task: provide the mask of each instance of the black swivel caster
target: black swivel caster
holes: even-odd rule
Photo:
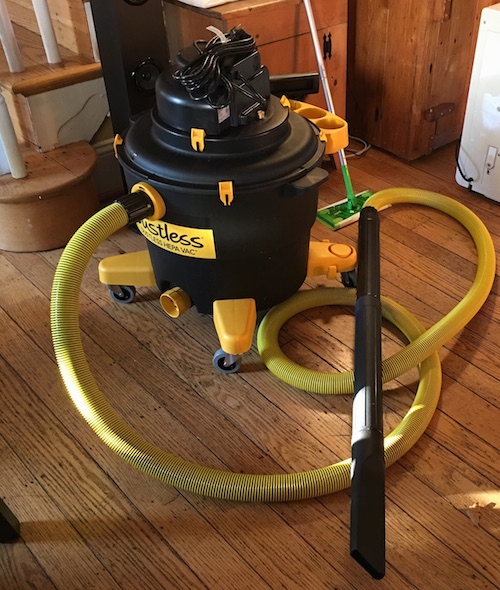
[[[357,288],[357,282],[358,284],[357,276],[357,272],[356,270],[352,270],[350,271],[341,273],[341,281],[344,287],[349,288]]]
[[[112,299],[117,302],[123,304],[127,304],[131,303],[135,300],[136,291],[135,287],[131,286],[114,285],[109,287],[109,293]]]
[[[241,366],[241,357],[237,355],[229,355],[225,353],[221,348],[214,354],[213,361],[213,365],[219,372],[227,374],[232,374],[238,372]]]

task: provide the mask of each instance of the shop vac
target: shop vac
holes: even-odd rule
[[[300,288],[308,272],[348,272],[355,268],[355,251],[347,245],[331,244],[315,245],[310,254],[309,237],[317,213],[318,187],[329,175],[321,166],[325,149],[331,153],[339,143],[347,143],[347,127],[344,121],[324,110],[295,101],[283,103],[272,94],[268,69],[262,65],[253,38],[238,26],[221,40],[218,36],[180,52],[175,67],[159,76],[156,85],[156,107],[138,118],[115,143],[116,153],[131,191],[128,207],[137,207],[138,229],[147,239],[148,253],[115,257],[102,262],[99,269],[101,281],[109,286],[116,301],[131,302],[137,285],[156,284],[162,294],[159,300],[167,314],[176,318],[193,304],[200,313],[212,314],[222,347],[214,354],[214,365],[222,372],[237,372],[243,354],[249,350],[252,343],[257,313],[284,301]],[[155,214],[144,217],[142,206],[152,201],[156,207]],[[137,274],[139,268],[145,272],[142,281]]]
[[[174,67],[161,73],[156,83],[156,107],[136,117],[125,132],[115,140],[115,149],[130,193],[97,213],[77,231],[63,252],[55,275],[51,303],[51,324],[56,357],[66,388],[83,417],[106,444],[137,468],[181,490],[230,500],[275,502],[317,497],[354,485],[351,554],[377,579],[384,575],[384,553],[373,539],[383,542],[383,470],[415,444],[431,420],[439,398],[442,377],[437,350],[465,326],[485,302],[495,277],[495,250],[484,224],[467,208],[446,196],[414,189],[388,189],[375,194],[366,201],[360,221],[359,262],[353,247],[335,242],[310,242],[309,235],[316,216],[319,186],[328,176],[321,164],[325,153],[334,153],[348,145],[347,124],[326,110],[272,94],[268,70],[262,65],[253,38],[239,27],[182,51]],[[101,260],[99,275],[116,302],[131,303],[137,286],[158,286],[162,308],[174,319],[193,305],[200,313],[212,315],[221,346],[214,356],[214,368],[223,373],[237,373],[243,356],[252,345],[259,312],[267,312],[257,329],[257,345],[263,361],[271,372],[294,387],[320,394],[355,393],[353,416],[353,456],[339,463],[302,473],[278,475],[242,474],[208,468],[180,459],[144,440],[115,413],[96,383],[87,362],[81,340],[78,315],[78,297],[84,271],[97,246],[126,225],[136,226],[146,239],[147,249]],[[439,322],[427,330],[412,314],[380,294],[378,259],[378,211],[398,203],[413,203],[441,210],[459,221],[469,231],[478,251],[478,268],[474,283],[462,301]],[[298,365],[282,354],[277,337],[283,324],[294,315],[315,306],[356,305],[355,372],[321,373]],[[418,365],[421,379],[412,405],[398,427],[383,439],[381,384],[394,379]],[[382,363],[380,356],[380,326],[382,316],[399,328],[411,343]],[[307,276],[324,275],[331,279],[354,270],[358,264],[358,288],[333,287],[298,291]],[[369,473],[378,473],[378,491],[374,491]]]

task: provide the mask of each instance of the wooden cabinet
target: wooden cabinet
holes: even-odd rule
[[[245,0],[228,3],[209,9],[202,9],[171,0],[164,2],[167,33],[171,56],[179,50],[190,45],[197,39],[207,39],[213,35],[206,30],[207,25],[214,25],[225,33],[237,25],[242,25],[256,40],[263,64],[267,66],[271,74],[281,74],[318,71],[317,63],[306,14],[301,0]],[[321,44],[331,42],[331,51],[326,51],[325,66],[337,114],[345,117],[347,53],[347,0],[313,0],[313,10]],[[319,94],[308,97],[308,101],[319,106],[326,107],[322,89]]]
[[[405,159],[412,160],[458,138],[461,134],[481,9],[499,0],[349,0],[348,105],[347,116],[352,133]]]

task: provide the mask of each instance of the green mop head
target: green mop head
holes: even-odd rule
[[[367,190],[355,195],[354,201],[350,202],[346,199],[319,209],[317,213],[317,219],[322,223],[331,229],[336,230],[358,220],[360,212],[366,201],[373,193]]]

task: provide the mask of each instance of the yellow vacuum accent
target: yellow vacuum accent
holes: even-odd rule
[[[230,206],[234,199],[234,192],[233,185],[232,181],[222,181],[218,183],[219,197],[224,206]]]
[[[191,146],[194,151],[203,152],[205,148],[205,140],[206,134],[205,130],[196,128],[191,128]]]
[[[168,290],[160,296],[160,304],[167,315],[175,319],[179,317],[192,306],[191,300],[184,290],[178,287],[173,288]]]
[[[213,303],[213,321],[220,341],[221,347],[226,354],[237,355],[241,355],[249,351],[251,347],[257,319],[256,306],[255,300],[251,298],[243,299],[218,300]]]
[[[154,206],[154,211],[152,215],[147,218],[148,220],[155,221],[162,219],[166,213],[166,205],[164,200],[157,190],[150,185],[144,182],[138,182],[131,188],[131,193],[141,191],[148,195]]]
[[[357,256],[356,251],[350,245],[332,243],[327,240],[321,242],[311,241],[309,247],[309,251],[307,273],[307,277],[320,276],[325,276],[329,279],[335,279],[338,273],[352,270],[356,267]]]
[[[114,138],[113,145],[114,154],[116,158],[118,158],[118,154],[117,151],[119,145],[120,147],[123,143],[123,140],[121,136],[118,134],[116,134]]]
[[[333,154],[347,147],[349,143],[348,123],[340,117],[322,108],[304,102],[288,99],[285,95],[281,99],[281,104],[298,114],[309,120],[320,129],[319,139],[325,143],[325,154]]]
[[[78,296],[85,267],[99,244],[128,222],[128,216],[120,204],[113,204],[95,215],[76,232],[63,253],[55,275],[51,304],[51,323],[55,353],[61,374],[70,395],[81,414],[103,441],[118,454],[137,468],[171,485],[188,491],[229,500],[274,502],[309,498],[331,493],[350,486],[350,458],[333,465],[301,473],[272,475],[239,474],[208,468],[180,459],[146,441],[118,417],[95,382],[84,354],[80,333],[78,313]],[[401,422],[385,439],[385,458],[387,466],[400,458],[421,436],[431,419],[438,402],[441,384],[441,372],[437,349],[463,327],[481,307],[488,295],[495,275],[495,252],[491,238],[483,224],[471,211],[454,201],[438,194],[410,189],[391,189],[374,195],[367,204],[380,208],[388,203],[409,202],[428,205],[446,212],[461,222],[474,239],[478,252],[478,268],[473,285],[463,300],[439,322],[427,331],[413,315],[392,301],[382,298],[382,314],[403,332],[411,342],[405,349],[384,361],[384,382],[394,378],[419,364],[420,382],[413,404]],[[276,308],[265,318],[258,332],[258,346],[265,361],[272,371],[297,387],[323,393],[346,393],[353,390],[353,372],[331,375],[320,374],[292,364],[279,350],[275,337],[286,318],[312,305],[355,304],[355,290],[334,288],[300,293]]]
[[[133,252],[108,257],[101,260],[98,266],[99,278],[102,283],[108,285],[145,286],[155,286],[156,282],[148,250]]]

